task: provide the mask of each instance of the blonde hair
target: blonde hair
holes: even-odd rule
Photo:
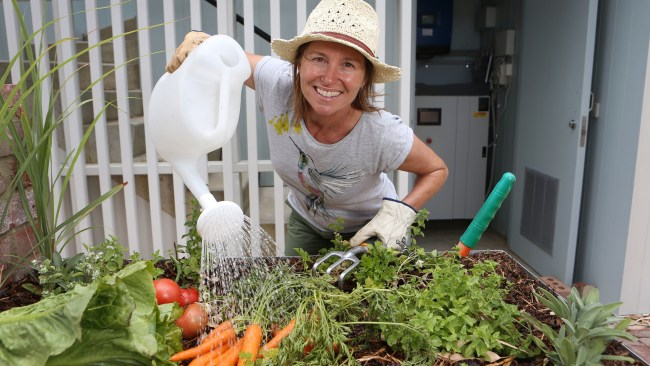
[[[368,59],[364,57],[365,63],[365,81],[352,104],[353,108],[365,112],[376,112],[382,109],[372,104],[372,98],[381,95],[374,91],[372,80],[375,72],[374,65]],[[300,78],[298,66],[299,62],[303,55],[304,51],[309,43],[305,43],[298,47],[293,64],[293,95],[294,115],[293,122],[298,123],[303,119],[308,108],[308,102],[304,96],[300,84]]]

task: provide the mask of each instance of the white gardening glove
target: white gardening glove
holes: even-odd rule
[[[187,57],[191,51],[211,36],[206,33],[198,31],[191,31],[187,33],[182,43],[178,47],[166,67],[166,71],[169,73],[173,73],[177,69],[178,69]]]
[[[357,246],[362,244],[369,238],[376,237],[381,241],[389,248],[399,250],[403,249],[404,244],[404,240],[409,228],[415,219],[417,214],[416,210],[406,203],[388,198],[384,198],[380,209],[373,219],[362,228],[351,238],[349,242],[351,246]]]

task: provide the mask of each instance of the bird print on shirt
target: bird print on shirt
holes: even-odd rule
[[[307,206],[312,214],[327,217],[333,217],[327,211],[324,204],[327,200],[343,193],[349,188],[360,180],[362,176],[361,171],[356,171],[348,172],[341,162],[322,172],[318,170],[314,161],[304,150],[300,148],[292,138],[290,139],[298,151],[298,158],[297,171],[298,179],[306,192]]]

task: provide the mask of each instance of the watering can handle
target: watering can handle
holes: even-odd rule
[[[468,255],[470,251],[476,244],[479,240],[505,199],[508,195],[516,179],[512,173],[506,172],[502,177],[488,197],[460,239],[458,245],[460,248],[460,254],[463,258]]]

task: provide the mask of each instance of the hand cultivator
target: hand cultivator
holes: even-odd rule
[[[345,251],[333,251],[328,253],[317,260],[312,267],[312,274],[316,276],[318,267],[330,258],[334,257],[338,257],[340,258],[326,269],[326,273],[330,274],[332,270],[340,266],[345,262],[352,262],[349,266],[338,275],[338,287],[342,288],[345,277],[361,262],[357,255],[362,255],[368,251],[368,247],[364,244]]]

